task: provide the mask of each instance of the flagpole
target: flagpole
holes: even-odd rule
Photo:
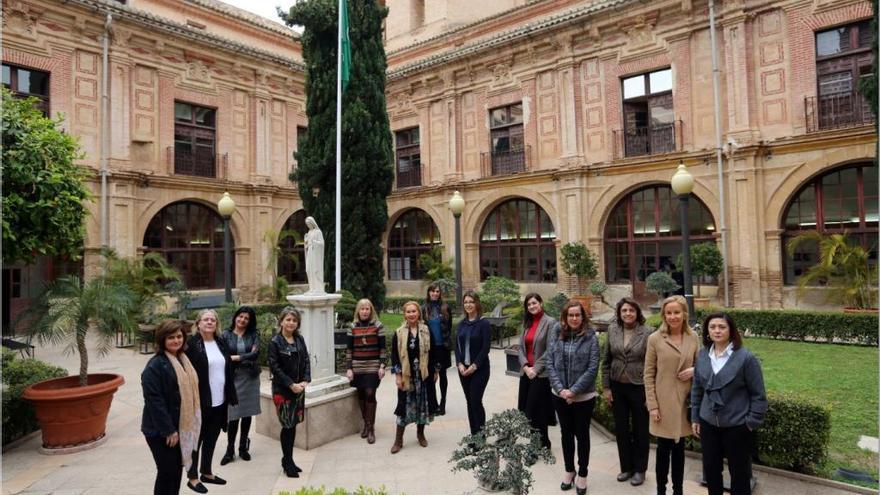
[[[341,154],[342,100],[342,22],[343,2],[346,0],[338,0],[337,71],[336,125],[336,173],[335,190],[336,196],[335,201],[335,283],[334,288],[337,293],[341,292],[341,175]]]

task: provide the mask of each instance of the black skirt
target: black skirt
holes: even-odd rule
[[[431,350],[434,354],[436,362],[441,369],[445,370],[451,367],[451,354],[450,350],[446,346],[442,345],[433,344]]]
[[[361,389],[365,389],[370,388],[374,389],[378,388],[381,382],[379,378],[378,373],[365,373],[361,374],[355,374],[350,384],[353,387]]]

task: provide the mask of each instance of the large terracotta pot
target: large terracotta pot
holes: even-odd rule
[[[588,318],[592,316],[592,304],[594,296],[590,294],[586,295],[575,295],[570,298],[579,302],[580,302],[587,314]]]
[[[124,382],[124,377],[116,374],[88,374],[88,385],[79,387],[79,376],[71,376],[38,382],[25,389],[23,398],[33,403],[36,416],[41,426],[44,449],[59,449],[78,446],[99,440],[105,436],[106,422],[114,393]]]
[[[843,310],[844,313],[851,314],[878,314],[878,308],[872,308],[864,309],[848,307],[845,307]]]

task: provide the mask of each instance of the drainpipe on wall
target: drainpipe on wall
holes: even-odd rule
[[[102,249],[106,250],[109,246],[109,225],[107,188],[108,166],[109,114],[109,83],[109,64],[108,59],[110,31],[113,17],[108,12],[104,27],[102,61],[102,93],[101,116],[101,131],[102,135],[100,149],[101,198],[100,213],[100,233]]]
[[[719,191],[721,246],[723,262],[723,271],[725,307],[730,307],[730,289],[727,241],[728,235],[726,224],[726,204],[723,174],[722,138],[720,96],[720,71],[718,67],[718,57],[716,39],[714,0],[709,0],[710,41],[712,46],[711,54],[712,58],[714,105],[715,121],[717,176]]]

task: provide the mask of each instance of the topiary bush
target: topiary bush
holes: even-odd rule
[[[519,286],[516,282],[508,278],[496,276],[491,276],[487,278],[478,294],[480,298],[484,315],[489,315],[498,304],[504,302],[506,306],[517,304],[520,300]]]
[[[35,383],[53,378],[68,376],[67,370],[32,358],[24,359],[17,359],[15,352],[4,348],[2,354],[2,416],[3,426],[2,441],[3,445],[39,429],[39,424],[36,419],[32,405],[21,398],[24,389]]]
[[[769,466],[809,474],[815,474],[818,468],[825,460],[830,439],[831,421],[831,411],[827,405],[817,403],[808,398],[794,395],[775,392],[768,392],[769,407],[763,424],[757,431],[756,439],[760,463]]]

